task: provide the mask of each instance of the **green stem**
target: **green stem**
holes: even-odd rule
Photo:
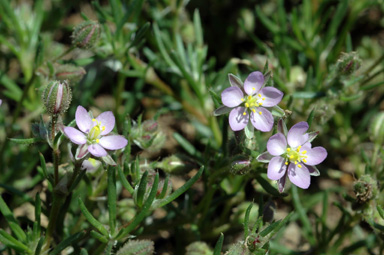
[[[48,251],[51,245],[51,244],[56,227],[56,225],[59,213],[64,200],[65,200],[65,196],[61,194],[55,193],[53,193],[53,203],[50,211],[49,220],[48,226],[46,234],[45,243],[43,250]]]
[[[116,119],[117,123],[116,126],[119,127],[120,121],[121,123],[119,112],[119,108],[122,104],[122,95],[124,91],[125,79],[124,75],[123,74],[119,72],[118,75],[117,88],[115,98],[116,104],[114,113],[117,118]]]
[[[55,126],[57,119],[57,115],[52,115],[51,126],[51,142],[53,149],[54,168],[54,179],[55,187],[59,182],[59,168],[60,150],[54,145],[55,133],[56,133],[55,131],[56,127]]]
[[[76,46],[72,46],[63,53],[57,57],[52,60],[52,62],[55,62],[71,52],[73,50],[77,47]]]

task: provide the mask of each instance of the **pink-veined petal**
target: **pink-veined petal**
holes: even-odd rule
[[[264,97],[265,99],[258,102],[262,102],[262,106],[267,107],[272,107],[278,104],[282,100],[284,93],[277,89],[273,87],[263,87],[260,92],[262,100]]]
[[[88,146],[88,150],[93,156],[98,157],[102,157],[107,155],[107,152],[101,145],[97,144],[92,144]]]
[[[291,127],[291,128],[288,133],[287,138],[288,143],[290,147],[295,148],[303,144],[308,141],[308,134],[304,133],[308,130],[309,127],[307,122],[300,122]]]
[[[78,130],[72,127],[65,127],[64,129],[64,133],[73,143],[81,145],[86,143],[87,140],[85,134]]]
[[[306,165],[301,165],[301,168],[297,167],[299,166],[292,163],[290,163],[288,167],[288,176],[291,182],[295,185],[303,189],[307,189],[310,185],[310,174],[308,170],[305,166]]]
[[[78,105],[75,116],[76,122],[76,123],[79,129],[85,133],[88,133],[91,127],[93,126],[91,117],[89,115],[87,111],[84,107]]]
[[[243,99],[244,95],[240,88],[236,87],[228,87],[230,88],[226,88],[221,94],[222,103],[226,106],[229,107],[235,107],[241,104]]]
[[[249,95],[252,95],[259,92],[264,82],[264,77],[262,73],[258,71],[254,72],[252,72],[246,79],[244,83],[244,88],[245,92]]]
[[[253,111],[251,114],[251,119],[250,117],[253,126],[257,129],[263,132],[270,132],[273,126],[273,122],[274,122],[272,114],[266,109],[262,107],[257,107],[255,114]],[[261,111],[261,115],[260,113]]]
[[[249,115],[245,108],[243,107],[239,107],[232,109],[232,110],[229,115],[229,122],[230,126],[233,131],[238,131],[244,129],[245,127],[248,123],[249,119]],[[242,115],[245,111],[246,115]]]
[[[111,150],[116,150],[124,148],[127,145],[128,141],[123,136],[117,135],[113,135],[109,136],[105,136],[100,139],[99,144],[106,149]]]
[[[101,135],[105,135],[111,132],[113,129],[115,125],[115,118],[112,112],[111,111],[107,111],[100,114],[96,119],[99,123],[100,122],[102,127],[106,127],[105,128],[101,133]]]
[[[307,156],[305,164],[315,166],[313,165],[317,165],[324,161],[327,156],[327,152],[325,148],[321,147],[314,147],[314,148],[307,150],[306,156]]]
[[[281,133],[276,133],[276,134],[270,137],[267,143],[267,149],[270,154],[274,156],[278,156],[286,152],[287,144],[287,142],[285,136]]]
[[[270,161],[268,165],[267,175],[269,179],[274,180],[278,180],[283,177],[284,173],[285,174],[287,167],[285,164],[285,159],[281,157],[277,156],[279,157],[273,157]]]

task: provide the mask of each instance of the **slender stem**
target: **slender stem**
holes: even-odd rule
[[[53,195],[53,203],[50,211],[48,227],[47,229],[45,242],[44,249],[42,250],[46,251],[49,250],[53,237],[54,232],[56,228],[56,225],[59,213],[64,200],[65,200],[65,196],[56,192],[54,192]]]
[[[55,137],[56,131],[55,133],[56,127],[55,125],[57,121],[57,115],[52,115],[51,126],[51,142],[53,150],[54,168],[54,175],[55,187],[59,182],[59,166],[60,152],[59,150],[54,143]]]
[[[116,126],[118,127],[121,125],[119,125],[121,121],[120,116],[118,110],[119,108],[122,104],[122,95],[124,91],[125,79],[124,75],[123,74],[119,72],[118,75],[117,88],[115,98],[116,105],[115,108],[115,114],[117,122]]]
[[[73,50],[77,47],[76,46],[72,46],[63,53],[57,57],[52,60],[52,62],[55,62],[71,52]]]

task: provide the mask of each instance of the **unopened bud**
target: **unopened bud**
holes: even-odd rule
[[[382,145],[384,142],[384,112],[379,112],[374,118],[370,126],[369,132],[371,140],[376,144],[378,145]]]
[[[100,36],[101,30],[100,24],[94,21],[89,20],[82,23],[75,27],[75,28],[72,35],[72,44],[77,47],[79,48],[86,49],[93,47],[98,40]]]
[[[252,252],[261,247],[264,243],[262,241],[262,237],[260,235],[252,234],[246,238],[246,245],[251,252],[252,250]]]
[[[378,193],[378,188],[377,181],[372,178],[371,176],[367,175],[363,175],[358,181],[354,183],[354,192],[356,196],[357,200],[360,204],[368,202],[370,200],[375,199]]]
[[[85,69],[81,67],[69,64],[65,64],[67,65],[58,65],[56,68],[55,73],[55,77],[57,80],[64,81],[69,80],[67,81],[73,82],[77,82],[81,80],[84,76],[86,73]]]
[[[147,240],[129,240],[124,246],[117,251],[116,255],[153,255],[154,253],[154,245],[153,241]]]
[[[232,162],[230,170],[231,173],[237,175],[243,175],[249,172],[250,170],[251,161],[247,159],[240,159]]]
[[[144,121],[142,125],[144,133],[145,132],[147,132],[152,133],[156,131],[158,126],[158,123],[156,121],[152,120],[148,120]]]
[[[193,169],[197,167],[197,165],[192,162],[189,158],[180,154],[181,155],[177,154],[176,155],[172,155],[163,159],[161,162],[157,162],[159,163],[155,166],[163,170],[168,173],[173,174],[180,174],[188,172]]]
[[[67,82],[65,81],[53,81],[48,84],[43,93],[43,101],[46,108],[49,114],[56,115],[64,113],[68,108],[70,104],[71,100],[71,90]]]
[[[350,52],[348,53],[342,53],[342,55],[337,62],[336,67],[337,70],[340,74],[345,75],[349,75],[353,73],[360,68],[362,60],[361,62],[361,60],[356,52]]]
[[[186,255],[213,255],[213,253],[211,249],[205,242],[198,241],[192,243],[186,247]]]

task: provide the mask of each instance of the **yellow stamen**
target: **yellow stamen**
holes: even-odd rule
[[[262,102],[260,102],[259,105],[262,105]]]
[[[299,147],[295,150],[298,152],[300,151],[301,146],[297,146]]]
[[[260,97],[262,97],[260,93],[257,95]]]
[[[241,98],[241,101],[244,101],[244,98]]]
[[[265,100],[265,97],[263,97],[262,100]]]
[[[96,143],[99,143],[99,139],[96,139]]]
[[[248,109],[249,105],[248,102],[247,104],[246,102],[245,105]]]
[[[255,90],[255,88],[251,88],[254,90]]]
[[[306,149],[305,151],[302,151],[302,154],[306,154],[307,153]]]
[[[106,129],[104,125],[102,128],[102,132],[103,131]]]
[[[97,119],[92,119],[93,122],[97,121],[95,120]]]
[[[299,162],[295,161],[295,163],[294,161],[295,165]]]
[[[257,111],[254,109],[252,109],[253,113],[255,113]]]
[[[244,117],[246,114],[246,112],[243,112]]]
[[[252,98],[253,97],[249,95],[248,98],[248,100],[251,100]]]
[[[285,165],[288,165],[288,161],[287,162],[286,160]]]
[[[287,148],[288,153],[291,149],[289,148]]]
[[[262,113],[263,112],[259,111],[259,114],[262,115]]]
[[[299,163],[298,166],[299,168],[303,168],[302,167]]]
[[[305,159],[301,160],[305,163],[308,161]]]
[[[291,154],[290,159],[293,159],[295,157],[292,155]]]

